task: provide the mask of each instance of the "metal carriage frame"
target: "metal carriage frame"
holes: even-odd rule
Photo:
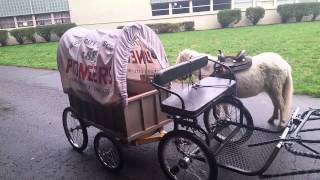
[[[209,84],[201,84],[202,80],[188,89],[186,94],[175,92],[163,86],[171,81],[187,75],[193,71],[201,68],[206,63],[200,62],[208,60],[206,57],[199,57],[189,61],[169,68],[161,71],[154,78],[153,85],[160,91],[164,91],[174,96],[163,100],[160,97],[160,105],[162,110],[170,115],[174,122],[174,130],[165,135],[160,142],[158,150],[158,158],[162,169],[169,179],[179,179],[179,173],[183,172],[187,173],[189,169],[195,161],[200,161],[208,166],[208,171],[203,178],[213,180],[217,179],[218,167],[230,170],[244,175],[253,176],[258,176],[261,178],[267,178],[320,172],[320,169],[302,170],[277,174],[266,174],[266,173],[283,146],[289,152],[295,155],[313,158],[320,159],[320,152],[307,145],[307,143],[312,144],[320,143],[320,140],[309,140],[303,139],[298,135],[303,132],[318,131],[320,128],[306,129],[302,130],[306,123],[313,120],[320,120],[320,110],[316,110],[312,109],[299,114],[299,108],[294,112],[288,124],[283,131],[272,131],[264,128],[254,127],[252,118],[249,112],[239,99],[235,98],[235,84],[231,83],[235,76],[229,67],[217,61],[209,60],[222,67],[229,73],[219,77],[227,78],[230,82],[225,84],[226,90],[214,96],[203,106],[198,106],[196,110],[192,107],[188,107],[188,98],[192,98],[193,91],[197,91],[197,88],[222,88],[216,85],[214,78]],[[239,120],[215,117],[219,113],[218,108],[221,104],[234,106],[239,112]],[[170,164],[167,159],[172,158],[169,153],[165,155],[166,147],[170,142],[178,149],[175,155],[182,154],[183,156],[175,160],[175,163]],[[261,157],[258,167],[248,165],[256,162],[251,158],[256,156],[251,153],[258,153]],[[182,146],[187,144],[194,144],[195,148],[192,152],[182,151]],[[207,116],[213,111],[213,118],[217,121],[214,127],[209,127],[208,123],[211,119]],[[201,127],[198,122],[198,118],[200,114],[204,114],[204,120],[205,128]],[[209,149],[212,139],[216,140],[218,145]],[[302,146],[303,150],[298,150],[291,144],[298,144]],[[266,140],[264,136],[270,136],[274,138]],[[222,132],[231,127],[233,128],[227,132]],[[217,77],[214,73],[210,76]],[[201,173],[194,177],[198,178]],[[244,151],[250,153],[240,153]]]
[[[282,147],[294,155],[320,159],[320,153],[306,144],[320,143],[320,140],[309,140],[299,137],[302,132],[318,131],[320,128],[303,129],[306,123],[315,120],[320,120],[320,110],[309,110],[299,114],[298,110],[295,111],[284,131],[272,131],[254,126],[252,116],[241,101],[235,97],[235,78],[231,69],[223,64],[216,61],[210,60],[206,57],[197,57],[189,61],[164,69],[155,75],[152,83],[158,91],[154,90],[129,99],[129,106],[125,109],[118,107],[104,107],[100,105],[83,101],[73,94],[69,94],[70,107],[66,108],[63,113],[63,124],[68,140],[75,150],[81,152],[86,148],[88,141],[87,127],[93,126],[103,131],[95,135],[94,144],[95,152],[100,162],[111,172],[119,171],[123,165],[121,146],[136,145],[153,142],[160,141],[158,149],[158,157],[161,168],[169,179],[179,179],[178,174],[191,168],[193,163],[199,162],[206,166],[208,170],[202,179],[216,180],[218,173],[218,166],[241,174],[266,178],[320,172],[320,169],[306,170],[277,174],[264,174],[273,162]],[[176,79],[184,77],[192,72],[201,68],[206,65],[209,60],[223,67],[228,73],[221,78],[212,73],[212,77],[202,79],[199,83],[191,85],[185,92],[176,92],[168,88],[168,83]],[[167,133],[163,131],[163,126],[171,121],[175,122],[173,130]],[[70,135],[75,131],[81,131],[82,139],[79,143]],[[235,109],[236,117],[231,117],[226,116],[226,106]],[[263,158],[258,166],[254,165],[255,161],[251,157],[254,152]],[[68,117],[77,121],[76,125],[72,128],[67,126]],[[133,113],[141,118],[128,122]],[[199,124],[199,116],[203,116],[205,128]],[[168,161],[169,157],[174,158],[179,157],[172,165]],[[190,152],[183,149],[191,145],[195,147]],[[299,151],[294,145],[300,144],[304,149]],[[219,93],[213,94],[208,92],[214,88]],[[171,144],[175,152],[167,151]],[[216,141],[214,148],[210,147],[214,139]],[[196,95],[203,92],[204,99]],[[274,137],[266,141],[265,136]],[[193,170],[195,177],[201,176]],[[193,98],[192,91],[196,94]],[[139,124],[136,128],[134,123]],[[197,99],[201,102],[196,103]],[[216,84],[221,82],[225,84]]]

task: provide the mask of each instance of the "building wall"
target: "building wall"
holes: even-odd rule
[[[149,19],[153,18],[152,17],[151,13],[150,0],[107,0],[109,1],[103,0],[69,0],[69,7],[72,21],[80,25],[87,25],[104,24],[108,23],[109,24],[118,24],[122,22],[139,21]]]
[[[175,14],[159,16],[152,16],[150,0],[108,0],[110,1],[102,0],[69,0],[70,20],[80,26],[91,29],[114,29],[120,26],[122,26],[130,22],[141,22],[146,24],[161,23],[177,23],[187,21],[194,21],[196,30],[200,30],[220,28],[217,18],[217,11],[197,12],[182,14]],[[280,18],[275,8],[266,9],[265,17],[258,24],[271,24],[280,23]],[[245,9],[243,9],[241,21],[234,26],[248,26],[250,23],[245,16]],[[10,36],[8,40],[8,44],[17,44],[14,38]],[[37,40],[43,41],[41,37],[37,37]]]
[[[92,29],[97,28],[110,29],[114,29],[118,26],[124,25],[130,22],[141,22],[146,24],[157,23],[174,23],[186,21],[194,21],[196,30],[220,28],[220,25],[217,20],[217,11],[197,12],[182,14],[176,14],[157,16],[152,16],[150,0],[140,0],[136,1],[132,0],[115,0],[111,1],[101,0],[90,0],[90,4],[87,0],[69,0],[70,15],[73,22],[81,26]],[[275,9],[276,8],[266,9],[266,15],[258,24],[272,24],[280,22],[280,18]],[[246,18],[244,13],[245,9],[243,9],[242,20],[234,26],[246,26],[250,24]]]

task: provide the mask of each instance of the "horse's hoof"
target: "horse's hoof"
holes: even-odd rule
[[[278,130],[281,131],[285,131],[283,130],[287,127],[283,124],[279,124],[281,125],[278,125]]]
[[[286,128],[287,124],[286,122],[279,121],[278,128],[278,130],[284,130]]]
[[[269,124],[274,124],[275,119],[274,118],[270,118],[268,121]]]

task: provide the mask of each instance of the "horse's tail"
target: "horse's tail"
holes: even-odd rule
[[[283,90],[282,97],[283,95],[284,103],[284,107],[283,116],[285,121],[287,121],[289,120],[289,116],[291,108],[292,99],[293,91],[293,82],[291,72],[291,67],[289,67],[288,75],[287,76]]]

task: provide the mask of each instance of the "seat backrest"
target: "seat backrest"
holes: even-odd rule
[[[208,57],[206,56],[198,56],[196,57],[191,59],[187,61],[177,64],[176,64],[165,69],[163,69],[157,72],[154,76],[153,83],[160,85],[163,85],[168,83],[172,81],[190,74],[194,71],[206,66],[208,62]]]

